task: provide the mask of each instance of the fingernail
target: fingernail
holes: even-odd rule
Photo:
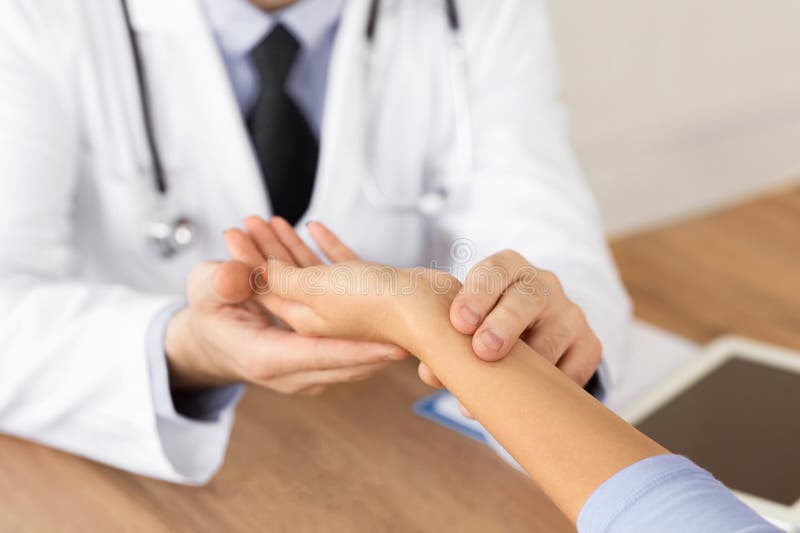
[[[488,348],[494,351],[496,351],[502,348],[505,342],[504,338],[499,330],[493,329],[487,329],[481,333],[480,339],[483,344]]]
[[[477,311],[472,305],[468,304],[463,304],[459,310],[459,314],[463,320],[472,326],[477,326],[480,321],[480,315]]]

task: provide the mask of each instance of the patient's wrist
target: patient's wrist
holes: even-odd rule
[[[455,294],[451,291],[445,292],[433,289],[429,286],[425,285],[416,288],[412,294],[398,296],[396,313],[397,319],[391,334],[393,342],[403,347],[416,356],[424,360],[428,357],[430,340],[434,336],[442,336],[448,333],[457,333],[452,327],[449,320],[449,310]]]

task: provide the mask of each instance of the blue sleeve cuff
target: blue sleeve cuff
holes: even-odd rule
[[[599,401],[603,402],[607,395],[608,374],[608,370],[606,366],[605,359],[601,359],[597,369],[589,381],[584,387],[585,390]]]
[[[185,307],[185,301],[177,301],[161,310],[152,320],[149,326],[147,336],[147,354],[153,400],[157,416],[162,419],[175,421],[186,418],[199,421],[212,422],[218,421],[222,413],[234,408],[243,394],[244,386],[240,384],[194,391],[182,391],[174,394],[170,388],[169,373],[164,346],[164,338],[167,327],[172,317]]]
[[[636,533],[644,531],[651,533],[662,533],[678,531],[685,533],[733,533],[740,532],[755,533],[779,531],[742,502],[710,474],[686,458],[678,455],[667,454],[646,458],[620,471],[602,484],[589,498],[579,513],[577,524],[579,533]]]

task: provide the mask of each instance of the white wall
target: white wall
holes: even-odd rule
[[[551,0],[550,7],[561,64],[563,95],[571,114],[573,140],[610,232],[620,233],[693,214],[793,180],[800,178],[800,2],[794,0],[607,0],[600,2],[581,0]]]

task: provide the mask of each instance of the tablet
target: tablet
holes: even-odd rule
[[[800,527],[800,354],[765,344],[737,337],[725,337],[713,343],[694,361],[623,411],[622,417],[674,453],[685,455],[714,475],[757,511],[781,527],[793,531]]]

